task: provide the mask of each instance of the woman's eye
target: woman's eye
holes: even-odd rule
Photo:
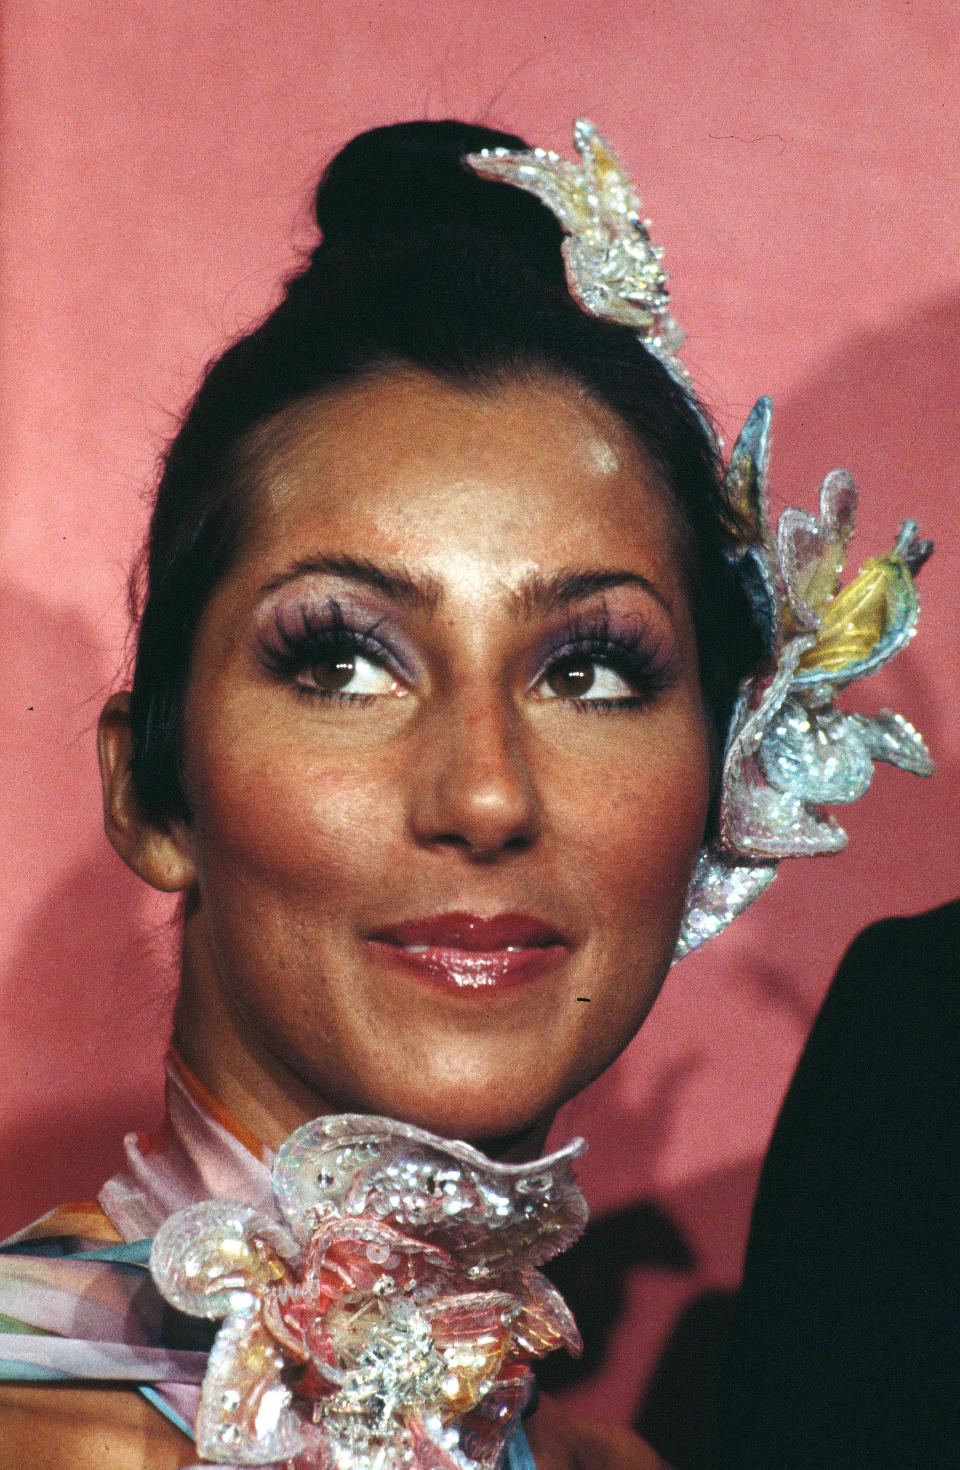
[[[348,648],[331,648],[328,652],[314,658],[297,673],[296,684],[301,690],[326,695],[348,695],[371,696],[394,693],[399,687],[396,678],[383,666],[367,656]]]
[[[631,683],[608,664],[593,655],[584,653],[570,656],[553,664],[543,677],[542,684],[546,698],[613,700],[633,698],[638,693]]]

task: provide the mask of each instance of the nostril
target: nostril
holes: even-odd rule
[[[504,844],[504,850],[513,851],[521,851],[527,849],[532,843],[536,834],[532,833],[517,833]]]
[[[502,854],[522,852],[530,847],[535,838],[535,833],[516,832],[503,839],[498,835],[492,834],[486,838],[479,836],[469,837],[458,832],[437,833],[429,839],[430,844],[438,847],[461,851],[475,861],[481,862],[494,860]]]

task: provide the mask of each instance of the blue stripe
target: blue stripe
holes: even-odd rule
[[[156,1390],[147,1385],[139,1385],[139,1392],[175,1426],[193,1442],[195,1438],[193,1427],[176,1412]]]
[[[150,1249],[153,1239],[147,1238],[130,1243],[119,1243],[93,1249],[79,1251],[72,1248],[71,1243],[77,1237],[67,1236],[53,1236],[17,1242],[13,1245],[0,1245],[0,1257],[16,1258],[27,1257],[54,1259],[104,1261],[121,1265],[148,1266]]]
[[[78,1260],[102,1261],[123,1265],[148,1266],[152,1238],[145,1238],[129,1243],[122,1243],[85,1251],[71,1253],[68,1259]]]
[[[506,1445],[506,1464],[507,1470],[536,1470],[535,1462],[530,1449],[522,1422],[518,1422],[508,1437]]]
[[[79,1381],[73,1375],[50,1367],[0,1358],[0,1381],[44,1381],[75,1382]]]

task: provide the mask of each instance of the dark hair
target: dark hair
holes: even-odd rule
[[[209,368],[166,457],[133,600],[139,623],[131,703],[133,783],[143,810],[154,819],[188,815],[181,777],[181,729],[193,641],[205,605],[242,546],[250,515],[249,466],[252,431],[295,402],[407,365],[471,391],[546,375],[579,385],[620,417],[650,458],[676,500],[687,579],[700,652],[701,682],[716,734],[725,731],[738,681],[759,660],[760,646],[747,603],[725,557],[737,527],[723,494],[717,448],[694,402],[628,328],[588,315],[568,295],[560,251],[562,232],[553,215],[531,196],[509,185],[482,181],[461,162],[463,155],[487,146],[527,147],[518,137],[451,121],[398,124],[358,135],[333,159],[316,192],[316,218],[323,237],[303,270],[288,282],[283,301],[258,328],[232,345]]]

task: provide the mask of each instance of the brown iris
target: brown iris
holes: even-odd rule
[[[583,655],[556,664],[548,673],[546,681],[552,693],[559,697],[572,698],[581,697],[589,691],[595,682],[595,660],[591,657]]]
[[[310,665],[309,672],[311,681],[316,688],[330,693],[341,691],[350,683],[356,671],[356,656],[347,650],[331,651],[332,652]]]

